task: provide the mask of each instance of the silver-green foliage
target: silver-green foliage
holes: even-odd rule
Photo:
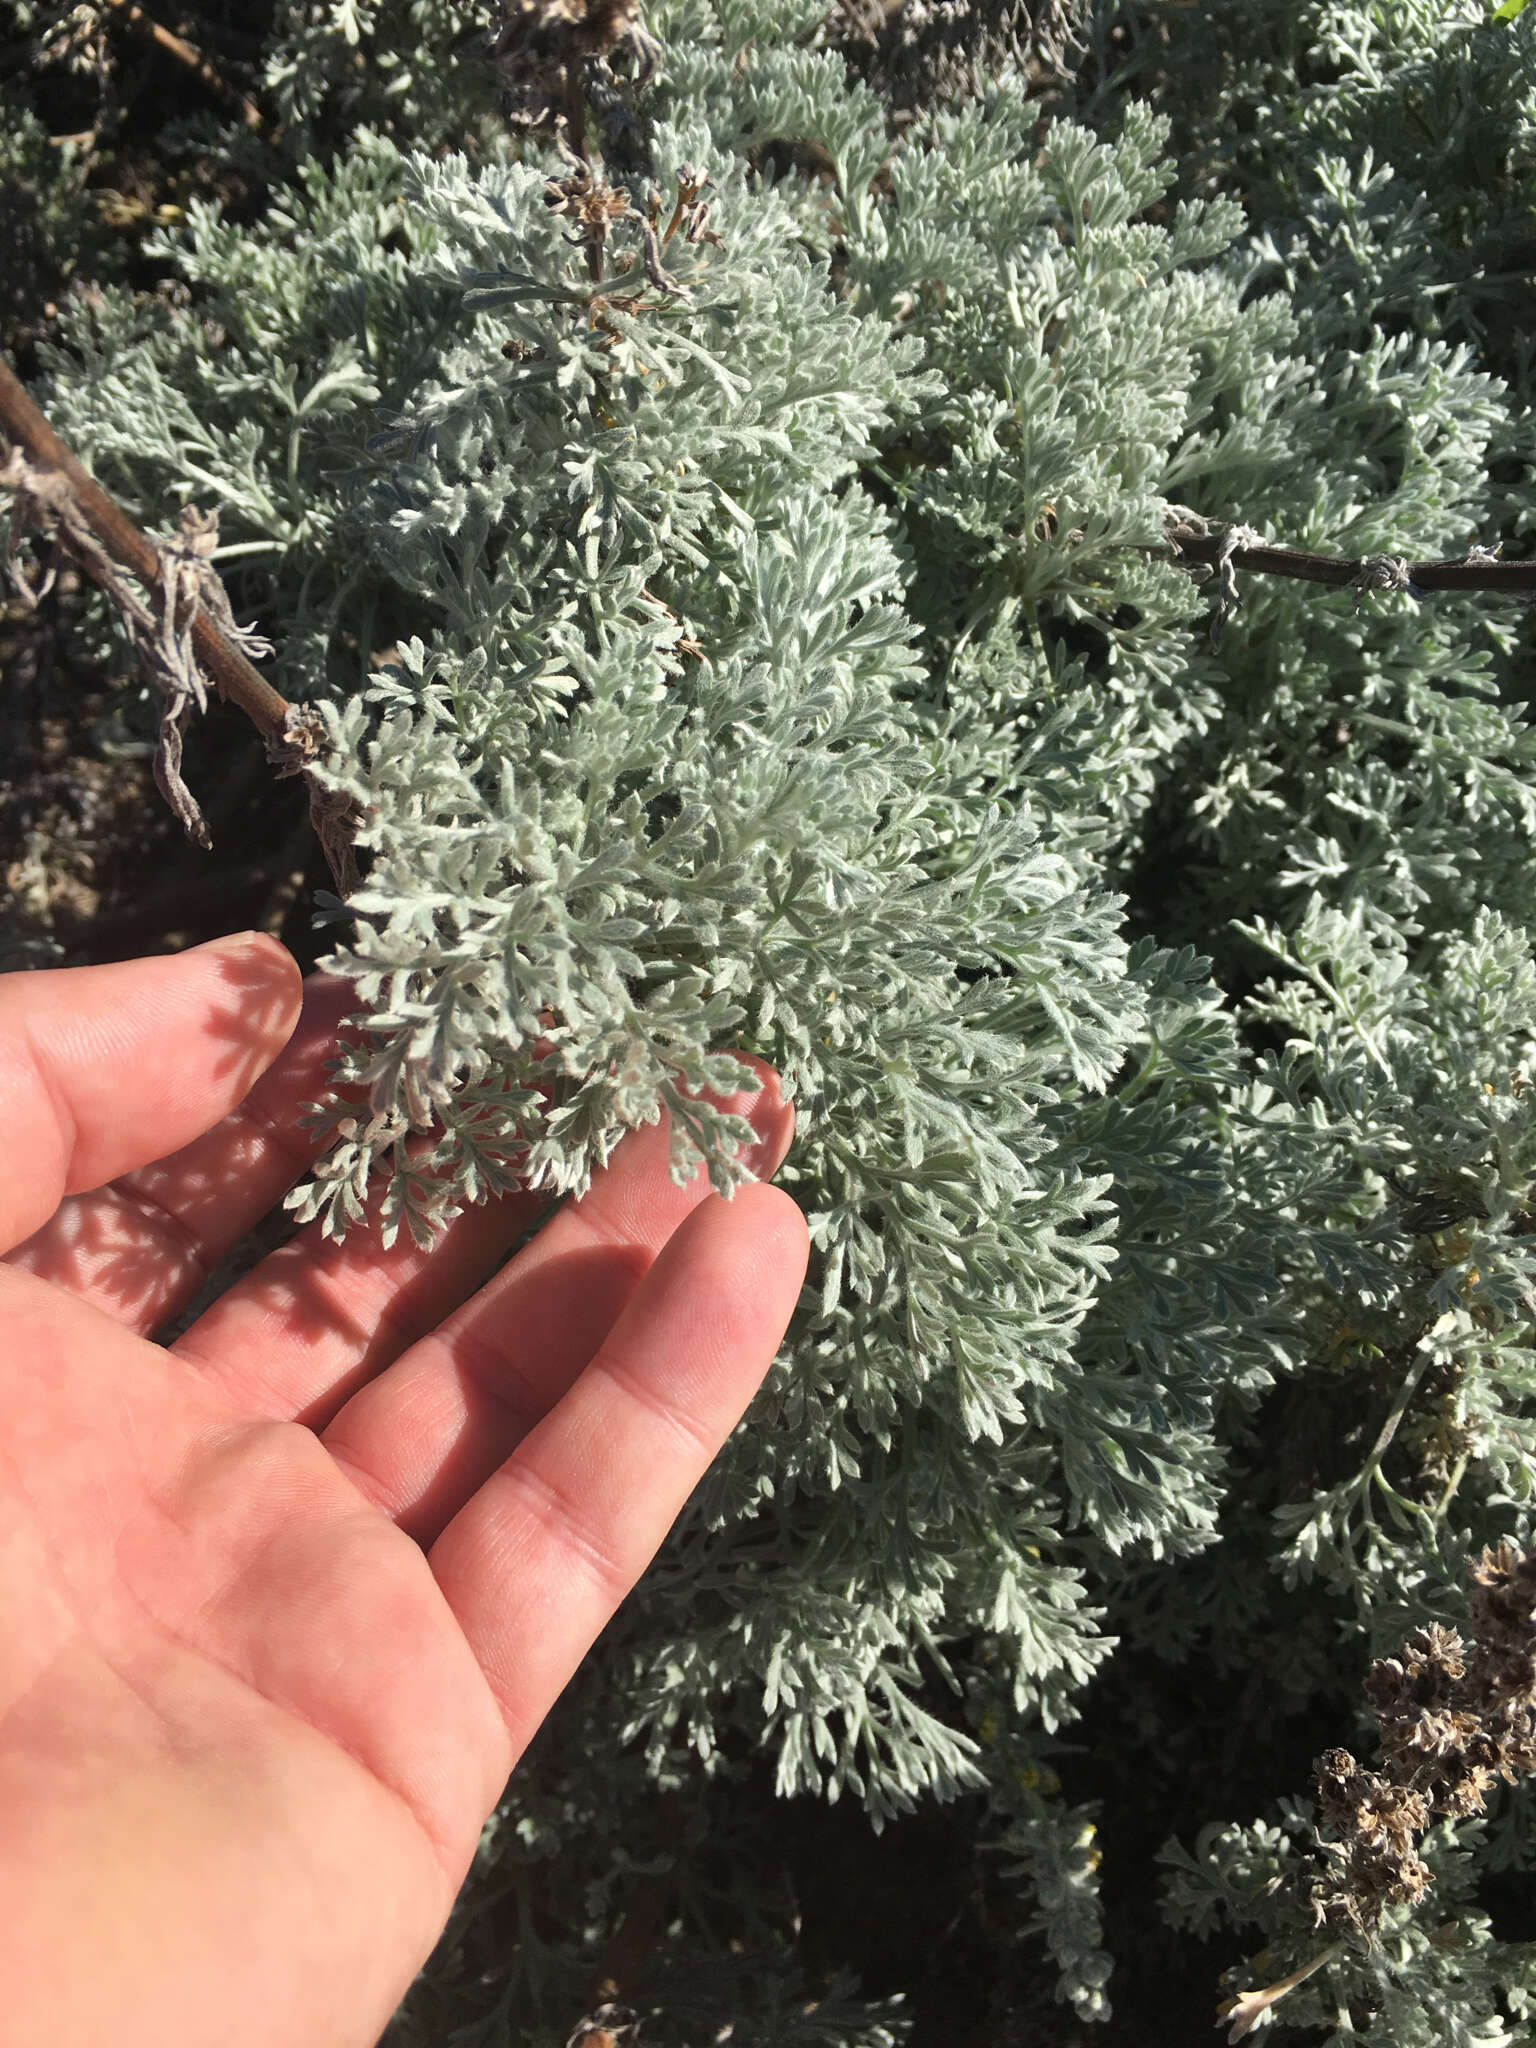
[[[630,1127],[669,1114],[677,1167],[732,1186],[739,1128],[702,1101],[745,1045],[783,1073],[800,1120],[784,1179],[811,1222],[812,1276],[772,1379],[487,1838],[486,1872],[564,1896],[570,1939],[515,1981],[519,1998],[585,1981],[622,1855],[607,1804],[656,1783],[703,1806],[745,1753],[771,1757],[781,1792],[857,1796],[876,1818],[977,1791],[1082,2015],[1107,2013],[1087,1811],[1058,1793],[1045,1756],[1121,1636],[1248,1677],[1269,1712],[1322,1695],[1345,1717],[1359,1658],[1458,1601],[1460,1556],[1495,1533],[1530,1535],[1532,1131],[1531,737],[1517,705],[1529,634],[1489,608],[1253,585],[1214,653],[1202,589],[1147,553],[1169,499],[1326,551],[1432,554],[1526,534],[1532,443],[1522,348],[1490,319],[1485,252],[1515,237],[1534,38],[1505,30],[1497,196],[1466,192],[1467,7],[1267,9],[1257,53],[1212,83],[1215,35],[1180,58],[1215,111],[1276,108],[1295,15],[1341,76],[1302,95],[1309,136],[1234,201],[1176,191],[1167,120],[1136,100],[1046,132],[1018,78],[892,136],[879,100],[809,41],[820,9],[788,0],[665,0],[638,203],[692,164],[711,176],[711,238],[668,246],[676,295],[647,286],[633,219],[613,230],[601,303],[544,185],[562,166],[476,131],[476,154],[449,153],[448,74],[401,58],[404,9],[288,8],[268,74],[298,132],[366,116],[337,155],[308,163],[253,226],[199,208],[154,250],[188,288],[149,302],[109,290],[76,314],[47,367],[57,422],[147,515],[217,495],[239,604],[283,645],[283,684],[326,704],[371,862],[333,965],[354,977],[367,1030],[341,1066],[367,1106],[336,1110],[301,1212],[344,1230],[380,1176],[387,1224],[418,1231],[517,1178],[575,1193]],[[1382,162],[1378,94],[1442,122],[1447,188],[1427,194]],[[1450,2009],[1422,1916],[1402,1936],[1401,2044],[1427,2048]],[[1528,1969],[1471,1915],[1465,2039]],[[1445,1867],[1523,1855],[1519,1817],[1499,1816]],[[450,11],[420,0],[410,33],[448,60]],[[363,87],[347,51],[392,57]],[[1247,1847],[1233,1897],[1266,1881]]]

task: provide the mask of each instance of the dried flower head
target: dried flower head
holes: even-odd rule
[[[1348,1947],[1371,1943],[1385,1911],[1393,1905],[1416,1905],[1432,1887],[1433,1873],[1419,1852],[1419,1841],[1435,1816],[1456,1818],[1479,1812],[1493,1783],[1536,1773],[1536,1553],[1519,1553],[1506,1543],[1471,1562],[1471,1647],[1454,1631],[1434,1623],[1411,1633],[1397,1656],[1375,1660],[1364,1686],[1382,1737],[1383,1771],[1367,1770],[1343,1747],[1325,1751],[1315,1763],[1316,1845],[1308,1892],[1315,1922],[1336,1937],[1328,1948],[1276,1983],[1243,1990],[1224,2004],[1218,2016],[1233,2043],[1268,2023],[1276,2003]]]
[[[1311,1897],[1317,1923],[1369,1939],[1387,1905],[1417,1902],[1432,1880],[1415,1844],[1434,1816],[1460,1818],[1479,1812],[1496,1781],[1512,1782],[1536,1770],[1536,1557],[1503,1544],[1472,1563],[1471,1647],[1454,1631],[1433,1623],[1408,1636],[1398,1656],[1375,1661],[1364,1686],[1380,1731],[1384,1771],[1366,1772],[1346,1750],[1329,1750],[1318,1761],[1315,1780],[1320,1822],[1335,1838],[1319,1840],[1320,1873],[1312,1880]]]
[[[1321,1869],[1311,1885],[1311,1902],[1316,1923],[1339,1933],[1369,1934],[1387,1905],[1416,1902],[1428,1888],[1432,1877],[1416,1850],[1417,1839],[1429,1822],[1430,1808],[1423,1795],[1361,1767],[1349,1751],[1337,1748],[1324,1753],[1316,1765],[1315,1786],[1320,1819],[1338,1838],[1319,1841]]]

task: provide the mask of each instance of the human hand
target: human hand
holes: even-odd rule
[[[0,979],[0,1112],[11,1158],[0,1197],[0,1476],[0,1958],[5,2040],[78,2048],[328,2048],[373,2043],[438,1935],[508,1771],[750,1400],[781,1338],[805,1270],[806,1227],[782,1191],[749,1184],[729,1202],[667,1177],[665,1126],[631,1134],[581,1203],[566,1206],[510,1265],[494,1271],[534,1212],[529,1196],[466,1211],[427,1252],[354,1233],[340,1246],[307,1229],[238,1282],[167,1350],[147,1340],[300,1173],[308,1155],[295,1110],[324,1089],[322,1065],[349,1000],[342,983],[308,985],[275,942],[251,934],[177,956]],[[727,1103],[754,1122],[753,1169],[771,1175],[788,1147],[793,1115],[762,1068],[763,1089]]]

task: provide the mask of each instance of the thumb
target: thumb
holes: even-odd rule
[[[181,1147],[228,1114],[277,1054],[293,1029],[302,999],[297,964],[274,939],[246,932],[174,955],[83,968],[16,973],[0,979],[0,1143],[7,1163],[0,1175],[0,1251],[11,1248],[45,1222],[65,1196],[94,1187]]]

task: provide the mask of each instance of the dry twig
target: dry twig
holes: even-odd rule
[[[247,128],[259,134],[266,126],[261,112],[250,99],[229,83],[201,51],[154,20],[133,0],[106,0],[106,4],[118,10],[127,22],[192,71],[202,84],[217,96],[238,110]]]
[[[1337,588],[1396,590],[1415,597],[1444,592],[1485,591],[1520,600],[1536,599],[1536,561],[1505,563],[1497,550],[1470,543],[1466,555],[1449,560],[1411,561],[1398,556],[1340,557],[1278,547],[1247,525],[1212,521],[1182,505],[1166,506],[1165,546],[1146,550],[1183,565],[1212,569],[1220,578],[1220,590],[1211,629],[1213,645],[1219,647],[1223,623],[1240,603],[1236,571],[1284,576]]]
[[[0,436],[8,443],[0,467],[0,486],[13,494],[6,559],[16,588],[31,602],[38,595],[21,575],[15,554],[23,530],[42,530],[50,536],[55,558],[64,554],[97,584],[119,611],[144,670],[161,694],[162,716],[155,767],[156,781],[190,838],[205,848],[212,844],[208,828],[180,773],[183,724],[192,709],[204,710],[209,683],[244,711],[263,736],[269,758],[281,776],[302,775],[309,788],[311,820],[342,896],[358,885],[352,843],[356,821],[347,802],[325,789],[311,771],[324,758],[325,730],[317,710],[290,703],[254,669],[248,655],[269,651],[256,635],[237,626],[210,559],[217,539],[217,515],[186,509],[174,540],[158,545],[146,537],[98,484],[51,427],[7,364],[0,359]],[[45,574],[43,590],[52,582],[52,565]]]

